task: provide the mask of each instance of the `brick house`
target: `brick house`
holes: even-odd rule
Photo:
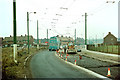
[[[70,42],[73,42],[74,44],[74,42],[73,38],[69,36],[70,37],[65,36],[67,37],[63,37],[63,34],[60,38],[57,34],[56,38],[57,37],[60,39],[61,45],[67,45],[69,41]]]
[[[49,38],[48,41],[45,37],[44,39],[39,39],[39,44],[42,45],[47,45],[46,41],[47,43],[47,40],[49,45]],[[37,46],[37,39],[34,39],[34,45]]]
[[[0,37],[0,48],[2,45],[3,38],[1,37]]]
[[[110,31],[108,34],[108,36],[107,34],[104,38],[103,44],[110,45],[117,44],[117,39],[113,34],[112,35]]]
[[[28,36],[26,35],[24,36],[20,35],[22,36],[17,36],[17,46],[27,46],[28,40]],[[3,47],[12,47],[13,45],[13,38],[10,34],[10,37],[5,37],[3,41]],[[32,46],[34,41],[33,36],[29,36],[29,42],[30,46]]]

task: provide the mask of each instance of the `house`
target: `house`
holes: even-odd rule
[[[110,31],[108,34],[108,36],[107,34],[104,38],[103,44],[110,45],[112,45],[115,44],[113,45],[117,44],[117,39],[113,34],[112,35]]]
[[[77,37],[76,41],[76,45],[83,45],[85,41],[84,40],[83,38],[79,38]]]
[[[39,39],[39,45],[47,45],[47,41],[49,44],[49,38],[48,41],[45,37],[44,39]],[[37,45],[37,39],[34,39],[34,45]]]
[[[0,47],[2,47],[2,43],[3,39],[4,38],[0,37]]]
[[[47,38],[43,38],[45,39],[40,39],[39,41],[40,43],[44,43],[49,42],[49,38],[47,41]]]
[[[70,42],[74,42],[73,38],[69,36],[70,37],[65,36],[64,38],[63,34],[61,37],[57,35],[56,37],[58,37],[60,39],[61,45],[67,45],[69,41]]]
[[[17,36],[17,46],[27,46],[28,42],[28,36],[26,34],[25,36],[21,35],[22,36]],[[3,47],[12,47],[13,45],[13,38],[10,34],[10,37],[5,37],[3,41]],[[29,42],[30,46],[32,46],[34,41],[33,36],[29,36]]]

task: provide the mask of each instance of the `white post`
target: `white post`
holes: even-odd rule
[[[39,44],[37,44],[37,49],[39,49]]]
[[[17,55],[17,44],[13,44],[14,55],[13,53],[14,62],[18,63],[17,62],[17,59],[16,61]]]
[[[86,51],[87,49],[87,45],[84,45],[85,49]]]

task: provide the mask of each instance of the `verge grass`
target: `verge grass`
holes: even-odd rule
[[[31,48],[30,50],[30,54],[27,53],[27,49],[22,49],[18,51],[17,59],[17,63],[16,64],[13,60],[13,48],[9,47],[10,48],[2,48],[2,79],[6,79],[4,80],[9,79],[13,79],[24,78],[26,73],[26,71],[24,67],[24,62],[27,57],[31,54],[33,54],[37,52],[36,48]]]

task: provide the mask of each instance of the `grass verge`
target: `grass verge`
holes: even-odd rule
[[[31,76],[29,71],[28,68],[28,62],[26,68],[24,68],[24,64],[25,60],[29,55],[33,55],[37,52],[39,51],[35,49],[37,48],[32,48],[31,47],[30,52],[28,55],[27,50],[28,49],[22,49],[18,51],[17,59],[17,63],[16,64],[13,60],[13,48],[9,47],[10,48],[2,48],[2,78],[3,80],[12,79],[12,80],[25,78],[25,75],[27,75]]]

